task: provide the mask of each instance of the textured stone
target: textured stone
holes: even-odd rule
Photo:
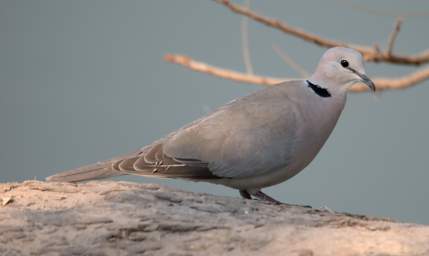
[[[374,255],[429,255],[429,226],[399,223],[386,219],[379,219],[358,215],[335,213],[329,211],[289,205],[272,205],[256,201],[187,192],[151,184],[142,184],[108,181],[99,181],[82,184],[50,183],[35,181],[29,181],[21,183],[0,184],[0,198],[14,198],[6,204],[0,207],[0,255],[205,255],[256,255],[337,256]]]

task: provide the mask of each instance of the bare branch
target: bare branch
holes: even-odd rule
[[[315,34],[307,32],[300,28],[292,26],[279,20],[263,16],[251,10],[240,5],[231,3],[229,0],[213,0],[217,3],[223,5],[233,12],[247,17],[253,20],[301,39],[315,44],[327,48],[339,46],[343,46],[353,48],[360,52],[364,56],[365,60],[375,62],[384,62],[396,64],[413,65],[420,65],[429,62],[429,49],[426,50],[414,55],[407,55],[387,54],[387,52],[378,52],[373,47],[362,45],[358,45],[340,41],[333,40],[319,36]]]
[[[373,79],[377,89],[377,91],[394,90],[401,90],[406,89],[412,87],[429,79],[429,67],[427,67],[411,73],[400,77],[393,78],[389,78],[377,77]],[[351,88],[351,91],[356,92],[362,92],[369,91],[367,85],[357,84]]]
[[[243,60],[246,70],[247,74],[253,74],[253,67],[252,65],[250,51],[248,29],[248,18],[244,16],[243,15],[240,26],[241,34],[241,40],[242,54]],[[246,3],[247,8],[250,8],[250,0],[247,0]]]
[[[284,81],[293,80],[292,78],[278,78],[254,75],[247,74],[227,69],[225,69],[209,65],[205,63],[194,60],[192,58],[181,55],[168,54],[163,58],[167,61],[173,63],[178,64],[194,71],[209,74],[213,76],[222,78],[242,83],[247,83],[261,85],[274,85]],[[405,89],[417,85],[417,84],[429,79],[429,67],[428,67],[404,76],[396,78],[374,78],[373,80],[376,86],[377,91],[392,90]],[[351,88],[351,92],[364,92],[369,91],[367,87],[361,84],[357,84]]]
[[[304,78],[309,77],[309,72],[303,67],[299,64],[291,57],[284,51],[275,45],[273,45],[273,50],[281,57],[283,61],[293,69],[299,74],[301,78]]]
[[[401,17],[398,17],[395,22],[394,28],[389,37],[388,41],[388,45],[387,54],[391,56],[393,54],[393,50],[395,42],[396,39],[401,27],[403,20]]]
[[[227,7],[232,11],[238,14],[243,15],[247,17],[263,24],[277,29],[285,33],[291,34],[307,41],[310,41],[320,46],[327,47],[332,47],[341,45],[342,46],[346,46],[347,44],[343,42],[336,41],[320,37],[314,34],[306,32],[299,28],[291,26],[279,20],[274,19],[262,16],[254,12],[249,9],[236,4],[234,4],[227,0],[216,0],[214,1]]]
[[[263,85],[273,85],[289,79],[284,79],[269,77],[265,77],[251,74],[247,74],[239,72],[212,66],[202,62],[196,61],[191,58],[186,56],[180,55],[167,54],[164,58],[167,61],[173,63],[178,64],[194,71],[209,74],[213,76],[235,81],[237,82],[254,84]]]

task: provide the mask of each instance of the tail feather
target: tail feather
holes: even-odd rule
[[[46,178],[47,181],[73,182],[77,182],[96,179],[101,179],[116,176],[124,175],[125,173],[117,171],[113,169],[113,165],[114,161],[108,161],[104,162],[101,162],[85,166],[75,169],[59,173]]]
[[[129,175],[136,175],[148,177],[169,178],[178,178],[194,180],[218,179],[221,178],[211,172],[208,167],[208,163],[195,159],[175,158],[164,154],[162,141],[158,141],[133,153],[121,156],[105,161],[85,166],[75,169],[59,173],[46,178],[47,181],[76,182],[89,180],[106,178],[114,176]]]

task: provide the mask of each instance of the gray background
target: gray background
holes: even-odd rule
[[[132,151],[195,119],[234,98],[245,95],[261,87],[252,85],[238,84],[185,70],[162,60],[164,53],[183,53],[216,65],[243,71],[240,48],[240,18],[209,0],[156,1],[58,0],[0,0],[0,181],[16,181],[35,178],[40,179],[57,171],[75,167]],[[312,205],[318,207],[327,206],[335,210],[391,217],[406,221],[429,223],[427,150],[429,125],[428,116],[429,81],[406,91],[387,92],[377,97],[366,94],[350,96],[347,106],[336,128],[328,142],[313,163],[296,177],[282,184],[265,190],[271,195],[286,202]],[[332,38],[370,44],[378,41],[383,47],[392,27],[395,14],[410,12],[418,15],[406,18],[396,48],[401,53],[414,53],[429,46],[428,18],[424,11],[429,9],[429,1],[354,1],[375,11],[370,12],[352,6],[350,1],[329,0],[323,1],[278,1],[253,1],[253,7],[270,16],[281,18],[290,23]],[[277,44],[311,71],[322,53],[323,49],[251,22],[250,27],[250,41],[254,67],[257,73],[276,76],[298,76],[272,51],[272,44]],[[143,182],[158,182],[185,189],[224,195],[237,196],[236,191],[210,184],[137,178],[123,178]],[[370,76],[383,75],[387,76],[404,74],[414,68],[379,64],[368,64],[367,71]]]

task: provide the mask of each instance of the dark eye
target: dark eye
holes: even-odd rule
[[[349,66],[349,62],[346,60],[341,60],[340,63],[342,66],[342,67],[347,68]]]

